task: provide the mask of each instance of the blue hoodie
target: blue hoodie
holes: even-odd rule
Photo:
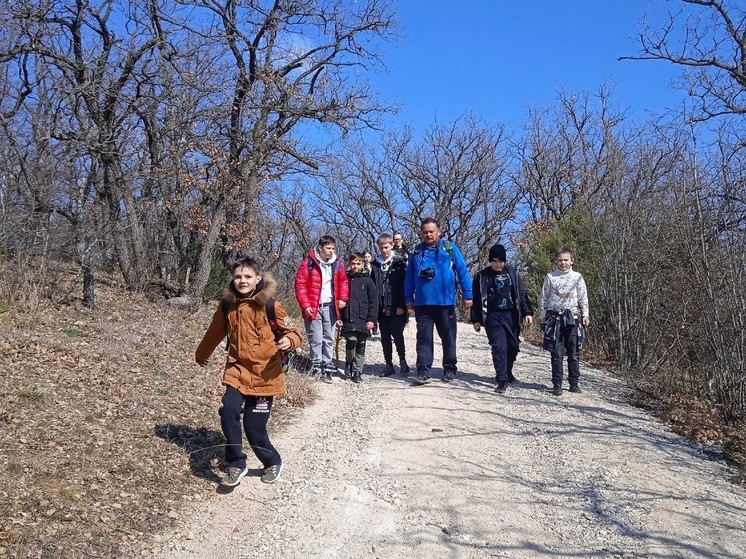
[[[456,246],[452,244],[453,260],[446,249],[442,238],[434,247],[429,248],[422,243],[410,254],[405,280],[405,302],[420,306],[426,305],[451,306],[456,305],[456,276],[461,289],[463,299],[468,300],[473,299],[472,288],[472,281],[462,255]],[[419,276],[422,269],[432,268],[436,271],[434,276],[430,281]]]

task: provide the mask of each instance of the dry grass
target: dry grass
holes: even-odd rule
[[[117,557],[130,555],[131,547],[147,544],[149,536],[173,522],[182,506],[214,495],[224,441],[217,413],[223,389],[220,383],[223,359],[218,349],[204,370],[193,363],[193,353],[212,316],[213,304],[193,315],[148,302],[144,297],[98,283],[96,310],[85,309],[74,296],[43,300],[36,311],[25,315],[9,308],[0,317],[0,558]],[[278,399],[273,417],[274,428],[290,415],[291,406],[302,406],[313,398],[313,388],[306,376],[291,370],[287,397]],[[70,293],[72,288],[60,280],[54,293]]]

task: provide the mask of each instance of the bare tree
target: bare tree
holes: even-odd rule
[[[394,26],[388,1],[374,0],[352,4],[339,0],[328,0],[310,4],[287,0],[270,2],[228,0],[222,3],[199,0],[190,4],[202,10],[199,32],[225,48],[225,53],[215,62],[230,77],[223,91],[231,97],[218,120],[218,136],[225,146],[226,160],[225,171],[229,174],[233,196],[240,202],[231,204],[225,195],[210,198],[206,234],[201,241],[193,292],[201,293],[207,280],[213,256],[218,248],[227,223],[243,222],[260,225],[252,211],[264,188],[289,171],[317,168],[316,150],[304,142],[296,132],[301,126],[314,124],[345,131],[375,124],[377,116],[387,108],[375,102],[364,82],[355,78],[354,69],[365,69],[379,60],[373,46],[377,38],[387,35]],[[259,233],[260,227],[253,227],[254,235]]]
[[[606,181],[611,156],[612,138],[616,127],[625,119],[624,112],[613,107],[609,90],[603,86],[596,97],[587,94],[575,95],[559,94],[557,105],[540,111],[530,110],[523,139],[516,146],[520,167],[516,180],[534,222],[559,220],[578,203],[588,203],[599,192]]]
[[[441,223],[445,237],[455,241],[463,253],[468,264],[476,264],[489,248],[502,234],[506,224],[512,219],[517,197],[515,188],[508,175],[507,136],[503,127],[486,123],[471,115],[467,115],[447,125],[436,124],[426,131],[421,139],[417,139],[413,130],[406,128],[387,137],[380,153],[374,150],[346,149],[347,158],[336,160],[334,172],[328,174],[327,188],[321,195],[330,212],[329,225],[346,231],[349,236],[370,242],[381,232],[401,228],[414,235],[424,217],[435,217]]]
[[[645,21],[639,38],[642,51],[640,55],[620,57],[620,60],[663,60],[685,68],[682,86],[697,101],[697,119],[705,120],[722,115],[733,114],[746,115],[746,10],[741,2],[717,0],[680,0],[687,7],[670,16],[660,29],[652,28]]]

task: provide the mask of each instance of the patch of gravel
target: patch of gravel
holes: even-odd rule
[[[273,485],[261,484],[257,468],[232,492],[222,493],[205,482],[205,493],[216,492],[181,514],[172,532],[160,534],[145,547],[132,545],[129,554],[169,558],[238,559],[277,557],[371,558],[392,559],[415,557],[481,558],[684,558],[741,559],[746,549],[746,491],[727,482],[728,467],[708,450],[678,437],[644,411],[625,404],[622,385],[602,371],[581,364],[582,394],[551,395],[548,353],[524,343],[514,371],[520,382],[503,397],[494,393],[493,370],[485,334],[459,324],[459,376],[455,382],[415,387],[403,377],[377,378],[383,362],[377,337],[369,342],[367,374],[359,387],[337,378],[333,385],[318,384],[319,401],[298,414],[273,440],[286,462],[281,480]],[[411,321],[406,330],[409,361],[413,365],[415,325]],[[441,356],[436,342],[436,365]]]

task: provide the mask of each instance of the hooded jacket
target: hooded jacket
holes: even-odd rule
[[[348,270],[348,277],[350,289],[350,297],[348,303],[342,311],[342,333],[353,331],[369,333],[366,327],[367,322],[377,323],[379,300],[378,292],[373,279],[367,274],[363,272],[353,273]]]
[[[240,298],[232,286],[224,291],[223,298],[214,314],[210,325],[195,353],[195,361],[203,365],[227,334],[229,346],[222,383],[227,386],[231,386],[245,395],[258,396],[275,396],[285,392],[285,384],[280,353],[277,349],[275,337],[266,314],[266,303],[276,292],[276,282],[270,273],[264,272],[255,292],[248,297]],[[290,326],[287,313],[278,300],[274,302],[277,326],[290,341],[294,350],[302,344],[302,334],[295,328]],[[226,317],[223,308],[228,308]]]
[[[302,313],[307,307],[312,309],[311,321],[316,318],[320,303],[322,286],[322,278],[320,265],[315,249],[311,249],[298,268],[295,279],[295,295]],[[330,264],[332,268],[332,295],[334,307],[339,317],[339,301],[349,301],[349,285],[342,261],[335,254]]]

